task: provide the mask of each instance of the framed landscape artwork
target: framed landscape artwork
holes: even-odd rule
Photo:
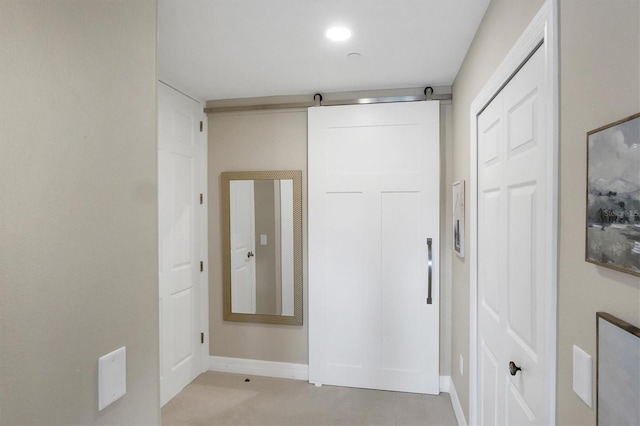
[[[586,218],[586,261],[602,266],[628,273],[640,277],[640,113],[634,115],[587,133],[587,195]]]
[[[465,207],[465,184],[463,179],[462,181],[458,181],[453,184],[453,247],[454,251],[459,257],[464,258],[465,225],[465,217],[464,213]]]

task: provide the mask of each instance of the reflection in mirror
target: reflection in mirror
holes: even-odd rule
[[[301,217],[301,171],[283,171],[279,172],[222,172],[223,242],[223,266],[224,320],[286,324],[302,324]]]
[[[229,182],[230,190],[231,285],[232,305],[230,310],[234,313],[285,315],[293,316],[293,182],[290,178],[280,180],[237,180]]]

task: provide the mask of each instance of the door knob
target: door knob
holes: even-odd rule
[[[247,257],[248,259],[254,256],[254,253],[250,251],[249,251],[247,255]]]
[[[517,372],[522,370],[521,368],[516,365],[513,361],[510,361],[509,366],[509,371],[512,376],[515,376]]]

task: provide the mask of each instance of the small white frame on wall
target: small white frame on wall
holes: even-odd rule
[[[453,244],[453,250],[459,257],[464,258],[465,224],[465,180],[453,182],[453,222],[452,226]]]

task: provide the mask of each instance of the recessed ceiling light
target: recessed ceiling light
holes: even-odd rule
[[[333,27],[328,29],[325,34],[327,38],[333,41],[344,41],[350,38],[352,33],[348,28],[344,27]]]

